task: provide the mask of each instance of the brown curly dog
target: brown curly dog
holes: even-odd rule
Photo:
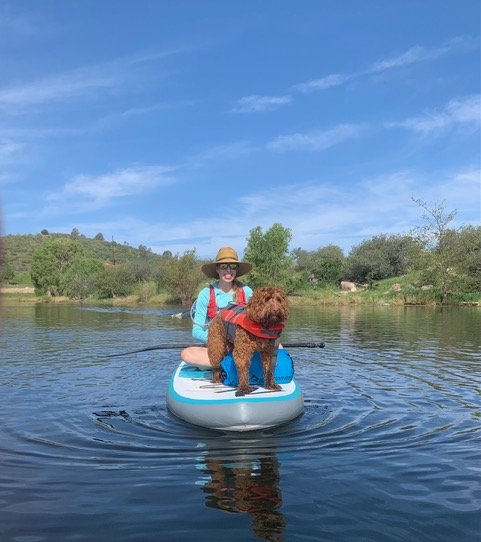
[[[255,290],[252,297],[246,306],[238,305],[230,305],[219,312],[210,324],[207,347],[209,360],[213,368],[212,383],[221,383],[221,376],[220,363],[227,353],[232,352],[238,375],[238,387],[236,395],[240,396],[252,392],[253,388],[249,384],[249,369],[252,356],[256,352],[260,353],[264,376],[264,387],[273,390],[279,390],[280,386],[275,383],[273,372],[276,361],[273,357],[279,337],[289,313],[287,296],[282,289],[271,287],[265,287]]]

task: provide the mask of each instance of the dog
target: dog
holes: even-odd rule
[[[264,287],[255,290],[252,297],[245,306],[233,304],[220,311],[213,319],[210,324],[207,344],[209,360],[213,368],[212,383],[222,383],[220,363],[227,353],[232,352],[238,375],[238,383],[236,397],[251,393],[254,389],[249,384],[249,369],[252,356],[256,351],[260,353],[264,376],[264,387],[275,391],[282,388],[274,382],[275,353],[280,334],[289,315],[288,297],[282,289],[273,287]]]

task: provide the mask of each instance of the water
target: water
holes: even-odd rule
[[[100,356],[162,343],[190,343],[190,321],[169,317],[178,310],[105,308],[43,305],[33,306],[5,306],[0,356],[0,542],[18,542],[210,540],[247,541],[251,540],[294,541],[479,541],[481,529],[481,310],[474,308],[305,308],[293,310],[283,340],[291,341],[325,340],[325,350],[292,349],[297,378],[304,390],[305,413],[284,427],[251,434],[224,434],[190,426],[172,417],[166,409],[165,394],[169,378],[177,363],[178,351],[160,350],[107,359]]]

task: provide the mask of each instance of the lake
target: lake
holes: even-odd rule
[[[344,541],[473,542],[481,540],[481,308],[472,307],[294,307],[283,337],[284,342],[325,341],[325,349],[291,349],[297,379],[304,390],[305,414],[287,425],[261,432],[229,434],[196,428],[174,418],[167,410],[165,397],[169,378],[178,362],[179,350],[157,350],[111,358],[101,357],[158,344],[191,343],[190,320],[173,318],[176,308],[108,308],[74,305],[5,305],[0,354],[0,542],[213,541]]]

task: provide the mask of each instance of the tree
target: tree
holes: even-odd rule
[[[73,240],[68,238],[59,238],[44,243],[35,253],[32,260],[31,271],[31,276],[34,286],[38,293],[56,296],[63,294],[61,282],[61,277],[72,264],[76,257],[83,254],[83,249],[79,242]]]
[[[63,294],[73,299],[85,299],[95,294],[97,289],[97,276],[103,269],[102,263],[97,259],[81,255],[75,258],[72,263],[64,273],[60,276],[60,289]]]
[[[49,235],[49,233],[47,229],[42,229],[41,231],[41,235]]]
[[[8,262],[6,262],[2,264],[4,265],[0,265],[0,283],[4,283],[5,282],[9,283],[13,283],[15,275],[14,269],[11,266]]]
[[[143,259],[146,259],[151,252],[151,249],[142,244],[140,244],[138,248],[139,253],[139,257]]]
[[[456,210],[448,212],[445,208],[445,201],[428,204],[421,199],[413,198],[414,203],[424,210],[421,217],[424,223],[413,231],[425,250],[422,258],[417,261],[424,281],[431,283],[439,296],[441,303],[447,302],[451,294],[460,288],[459,259],[458,231],[449,227],[456,214]]]
[[[342,274],[343,278],[362,283],[366,282],[370,284],[374,281],[402,275],[407,273],[412,266],[415,256],[419,251],[419,246],[411,236],[389,235],[381,234],[363,242],[352,248],[346,260]]]
[[[292,282],[291,284],[293,260],[289,253],[289,244],[292,237],[290,229],[284,227],[279,223],[275,223],[264,234],[260,226],[251,230],[247,239],[247,245],[244,256],[246,261],[252,264],[253,268],[249,275],[249,284],[255,288],[268,285],[272,286],[276,285],[284,288],[288,291],[292,289]]]
[[[127,296],[132,293],[134,284],[134,278],[126,267],[122,265],[106,267],[99,272],[96,278],[96,287],[98,294],[101,298],[111,298]]]
[[[79,230],[75,227],[74,227],[71,232],[70,236],[75,239],[79,237],[80,235]]]
[[[458,270],[463,286],[463,291],[468,292],[477,293],[481,292],[481,227],[468,226],[461,229],[457,234],[457,241],[456,243],[458,255],[456,259],[459,265]]]
[[[104,241],[104,237],[102,233],[100,232],[95,235],[94,239],[100,241]]]
[[[176,255],[167,259],[164,264],[164,270],[163,285],[174,301],[179,301],[186,306],[191,304],[195,298],[199,286],[205,278],[200,269],[195,250],[187,250],[182,256]]]
[[[301,272],[304,276],[304,282],[320,286],[324,286],[327,284],[337,284],[340,280],[343,266],[345,258],[342,249],[334,244],[319,248],[314,251],[307,251],[300,248],[293,250],[293,255],[296,261],[296,270]]]
[[[154,272],[153,265],[148,261],[144,259],[138,259],[127,262],[123,265],[129,272],[133,278],[134,281],[139,282],[144,282],[149,280],[154,277]]]

